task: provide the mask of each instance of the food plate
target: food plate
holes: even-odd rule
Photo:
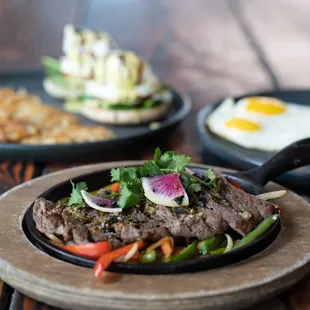
[[[247,245],[235,250],[221,255],[215,256],[201,257],[181,262],[171,263],[160,263],[160,262],[149,264],[137,263],[133,264],[127,263],[113,263],[108,270],[113,272],[139,274],[168,274],[185,273],[215,268],[227,265],[244,260],[260,252],[271,244],[276,238],[280,230],[280,219],[278,219],[267,232],[257,239]],[[70,253],[61,249],[52,243],[36,229],[33,217],[33,203],[27,211],[23,220],[22,225],[24,231],[27,237],[34,245],[48,254],[64,261],[73,263],[80,266],[92,268],[95,264],[96,260],[81,257]],[[104,184],[108,184],[110,180],[110,170],[104,170],[80,176],[72,180],[76,184],[79,182],[85,182],[89,185],[89,190],[92,191],[98,188],[98,180]],[[40,195],[47,200],[53,201],[57,201],[67,195],[71,188],[69,180],[57,185]],[[249,182],[239,180],[238,181],[247,192],[255,194],[260,194],[264,192],[259,187],[255,187]],[[206,171],[194,166],[188,166],[191,170],[202,173]]]
[[[0,205],[2,228],[0,232],[0,278],[27,295],[49,304],[69,309],[151,309],[234,309],[246,307],[262,299],[277,294],[295,283],[309,271],[310,232],[307,228],[310,217],[310,205],[300,197],[291,192],[278,200],[284,213],[280,220],[283,228],[274,242],[263,251],[242,262],[224,267],[198,272],[174,275],[141,275],[127,274],[120,277],[117,281],[107,284],[98,279],[93,278],[91,270],[53,258],[37,248],[25,237],[22,227],[22,223],[25,213],[35,198],[52,187],[72,178],[105,170],[109,170],[113,167],[138,165],[142,162],[117,162],[77,167],[41,177],[18,186],[0,197]],[[277,190],[282,188],[274,184],[268,184],[267,190]],[[206,169],[205,165],[194,165],[199,168]]]
[[[208,116],[222,101],[211,104],[209,104],[198,112],[197,123],[202,143],[205,149],[216,155],[234,168],[239,169],[250,169],[259,166],[272,157],[276,153],[262,151],[251,149],[247,149],[222,138],[216,135],[209,130],[205,124],[205,121]],[[248,94],[234,99],[237,100],[246,96],[265,96],[274,97],[289,102],[293,102],[302,105],[310,106],[310,90],[288,90],[282,91],[265,92]],[[276,179],[277,182],[284,184],[298,191],[309,189],[310,171],[310,166],[306,166],[287,173]]]
[[[114,130],[115,136],[110,139],[98,142],[94,142],[70,144],[46,145],[0,144],[0,160],[4,160],[8,159],[13,160],[17,159],[30,160],[34,160],[42,162],[46,162],[51,160],[56,161],[84,160],[96,157],[104,150],[119,147],[123,147],[129,144],[145,138],[165,132],[180,123],[187,115],[191,108],[190,99],[186,96],[180,94],[173,90],[174,97],[168,114],[161,120],[159,128],[151,129],[148,124],[133,126],[120,126],[104,125],[105,127]],[[44,91],[42,85],[42,81],[45,76],[41,73],[23,73],[19,74],[0,75],[0,86],[11,86],[15,88],[25,88],[31,93],[39,95],[42,101],[60,109],[62,106],[62,102],[48,96]],[[92,122],[81,116],[77,116],[81,123],[86,124],[98,125],[98,123]]]
[[[49,223],[57,222],[62,216],[55,211],[52,215],[46,213],[50,207],[45,203],[49,201],[54,203],[68,196],[72,185],[75,191],[79,184],[91,192],[98,190],[98,180],[104,184],[108,184],[112,174],[121,182],[128,179],[126,176],[129,170],[113,171],[104,170],[84,175],[82,175],[72,181],[68,180],[53,187],[41,194],[32,204],[28,209],[23,220],[22,225],[25,234],[31,242],[46,253],[56,258],[85,267],[94,267],[96,260],[87,259],[69,252],[62,248],[51,243],[45,236],[46,233],[51,234],[59,229],[64,231],[72,229],[69,223],[65,224],[65,228],[59,226],[55,230],[50,227]],[[267,214],[263,215],[264,221],[271,222],[269,229],[258,238],[237,249],[231,248],[220,255],[213,255],[208,252],[209,255],[198,256],[187,259],[182,258],[176,261],[164,262],[155,259],[151,264],[141,262],[129,263],[120,263],[114,261],[112,265],[108,266],[108,271],[122,273],[145,274],[171,274],[193,272],[225,266],[234,263],[239,262],[260,252],[271,244],[277,236],[280,230],[280,221],[281,207],[275,209],[274,204],[278,205],[277,201],[271,200],[259,205],[259,208],[266,210]],[[279,152],[271,159],[259,167],[245,172],[233,173],[226,173],[223,175],[227,181],[220,180],[216,187],[227,182],[226,186],[230,186],[229,195],[235,193],[233,201],[220,191],[220,196],[216,196],[215,201],[220,197],[226,197],[224,201],[228,201],[231,205],[237,200],[239,205],[245,203],[242,209],[242,215],[246,209],[249,215],[254,214],[252,209],[247,209],[249,203],[241,197],[245,197],[237,195],[248,195],[244,193],[255,195],[267,193],[263,186],[274,176],[279,175],[294,168],[309,164],[310,160],[309,152],[310,144],[310,139],[304,139],[290,145]],[[210,179],[216,178],[214,172],[191,165],[187,167],[193,175],[202,176],[208,174]],[[163,158],[167,158],[168,153],[160,154],[160,149],[156,149],[154,157],[156,159],[153,164],[160,169]],[[207,202],[208,208],[212,212],[207,214],[208,219],[215,218],[219,215],[217,207],[210,202]],[[141,167],[131,167],[131,174],[134,169],[148,169],[144,174],[152,173],[147,167],[153,163],[147,162]],[[176,163],[176,158],[189,160],[178,153],[168,158]],[[109,225],[109,220],[100,223],[99,229]],[[208,230],[208,225],[212,225],[216,227],[215,223],[211,221],[202,229]],[[75,192],[71,196],[70,200],[79,201],[74,197],[79,194]],[[135,217],[132,213],[127,213],[131,220],[135,222]],[[168,210],[165,217],[174,216]],[[165,222],[160,218],[159,223],[165,227]],[[124,203],[122,190],[120,201],[126,206]],[[137,218],[136,226],[143,225]],[[161,203],[170,203],[170,197]],[[149,217],[141,222],[152,221]],[[250,204],[255,205],[258,201],[253,200]],[[196,216],[201,220],[201,214],[198,212]],[[115,222],[115,215],[109,218]],[[71,221],[65,215],[65,222]],[[109,233],[114,233],[116,228],[114,227]],[[104,239],[108,238],[112,241],[112,236],[108,237],[105,235]],[[199,221],[191,224],[199,226]],[[175,189],[178,183],[172,183]],[[182,215],[176,218],[182,221]],[[95,204],[95,208],[100,208],[100,205]],[[164,178],[168,176],[163,175],[157,177]],[[174,237],[179,236],[175,230]],[[156,195],[148,199],[156,199]],[[82,217],[86,217],[86,213],[82,213]],[[193,218],[195,213],[188,215]],[[123,235],[118,236],[122,241]],[[244,192],[238,190],[238,188],[242,188]],[[95,224],[96,230],[98,229],[98,224]],[[72,225],[76,222],[75,216]],[[151,231],[150,226],[146,230]],[[142,241],[148,238],[142,237]],[[89,220],[86,225],[91,224]],[[178,225],[176,220],[174,226]],[[128,225],[123,221],[124,226]],[[146,181],[144,177],[142,183]],[[93,213],[93,208],[89,210]],[[99,222],[96,217],[95,222]],[[236,227],[233,223],[231,227]],[[125,212],[121,215],[126,216]],[[58,236],[61,237],[61,231]],[[46,224],[42,223],[46,220]]]

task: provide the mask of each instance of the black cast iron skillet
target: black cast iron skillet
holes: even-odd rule
[[[150,264],[132,263],[113,263],[108,270],[113,272],[143,274],[168,274],[192,272],[204,270],[223,266],[238,262],[258,253],[270,245],[276,238],[280,230],[280,220],[277,220],[271,228],[260,238],[245,246],[221,255],[193,259],[185,262],[169,263],[154,263]],[[306,165],[310,164],[310,138],[292,144],[278,153],[272,158],[260,167],[245,172],[231,173],[225,173],[225,178],[232,179],[240,184],[245,191],[251,194],[260,194],[266,191],[263,186],[270,180],[290,170]],[[22,226],[25,233],[29,240],[38,248],[50,255],[67,262],[86,267],[94,267],[95,260],[80,257],[60,249],[47,240],[40,232],[36,230],[32,215],[33,209],[33,203],[27,211],[23,220]],[[83,181],[87,182],[90,192],[105,184],[109,184],[110,178],[109,170],[104,170],[76,177],[73,181],[78,182]],[[39,196],[55,202],[60,199],[67,196],[71,191],[71,185],[69,180],[55,186]],[[191,169],[198,172],[204,170],[198,167],[190,166]]]

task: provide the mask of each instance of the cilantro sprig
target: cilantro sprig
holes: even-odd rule
[[[80,182],[75,185],[72,181],[71,179],[70,181],[72,186],[72,190],[70,198],[67,205],[69,206],[73,206],[77,208],[81,208],[85,207],[85,203],[82,196],[81,191],[83,190],[87,191],[88,189],[88,187],[86,183],[84,182]]]
[[[155,151],[154,162],[161,170],[165,170],[173,172],[177,172],[179,173],[185,170],[185,168],[190,162],[191,158],[188,156],[180,154],[170,151],[168,151],[163,154],[161,154],[161,152],[159,148],[158,147]]]
[[[144,199],[144,194],[142,185],[141,178],[146,177],[159,175],[168,172],[170,173],[177,172],[179,173],[185,170],[186,165],[188,165],[190,161],[190,157],[172,152],[165,152],[163,155],[158,147],[155,151],[154,161],[146,161],[143,166],[139,167],[130,167],[128,168],[124,167],[111,170],[111,182],[119,182],[121,186],[121,191],[120,198],[117,204],[122,208],[128,208],[134,206],[140,202]]]
[[[216,187],[216,176],[212,170],[208,169],[204,174],[205,181],[200,178],[187,172],[181,172],[181,180],[184,187],[187,193],[192,194],[201,191],[202,187],[213,188],[211,187]]]
[[[211,188],[216,186],[216,177],[212,170],[208,169],[204,174],[204,178],[197,177],[186,170],[186,166],[190,163],[190,157],[169,151],[162,154],[160,149],[156,148],[153,161],[146,161],[143,166],[135,167],[123,167],[111,170],[111,182],[119,182],[121,186],[120,197],[117,204],[123,209],[132,207],[142,202],[145,198],[141,180],[143,177],[147,177],[176,172],[180,175],[181,181],[187,193],[191,195],[202,190],[203,187]],[[82,208],[86,206],[82,196],[81,191],[83,190],[87,191],[89,186],[84,182],[80,182],[75,185],[70,179],[72,186],[72,190],[70,198],[68,202],[68,206],[72,206],[76,208]]]
[[[212,187],[215,183],[215,174],[210,170],[207,171],[208,175],[206,177],[208,181],[204,181],[197,177],[192,175],[186,171],[186,167],[190,162],[190,157],[188,156],[169,151],[162,154],[160,149],[156,148],[154,155],[154,161],[146,161],[142,167],[123,167],[111,170],[111,182],[119,182],[121,186],[120,198],[118,202],[119,207],[123,208],[123,209],[135,206],[144,200],[144,193],[142,185],[141,178],[146,177],[160,175],[166,173],[172,173],[177,172],[181,177],[182,183],[186,191],[190,194],[201,191],[202,187]]]

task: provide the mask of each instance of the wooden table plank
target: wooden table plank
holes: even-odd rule
[[[42,166],[36,166],[31,162],[18,162],[0,162],[0,194],[21,183],[34,178],[35,177],[40,175],[42,171]],[[0,309],[6,309],[11,298],[13,291],[9,286],[5,284],[0,280]]]
[[[307,0],[282,0],[270,1],[266,0],[256,1],[248,1],[238,0],[240,16],[246,21],[253,36],[257,39],[262,50],[270,66],[277,77],[279,82],[282,87],[304,87],[309,88],[310,82],[310,63],[309,59],[310,49],[310,35],[309,31],[310,25],[310,2]]]
[[[309,295],[310,289],[310,277],[308,276],[303,280],[295,286],[293,288],[290,292],[289,297],[290,295],[290,305],[292,310],[310,310],[310,299]]]
[[[57,309],[61,310],[61,309],[46,305],[31,298],[24,295],[17,291],[15,291],[13,295],[11,304],[9,310],[20,310],[18,309],[27,310],[57,310]]]
[[[12,295],[14,291],[14,289],[9,286],[5,283],[3,283],[0,279],[0,308],[1,310],[5,310],[9,308],[11,300]]]
[[[43,55],[57,56],[61,55],[62,28],[67,22],[79,23],[83,22],[84,14],[85,0],[55,0],[51,1],[47,0],[29,0],[25,1],[3,0],[0,3],[0,68],[2,72],[6,71],[30,69],[32,70],[40,67],[40,60]]]

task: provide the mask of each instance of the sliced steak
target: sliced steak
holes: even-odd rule
[[[63,237],[64,241],[73,241],[78,244],[81,244],[89,242],[88,231],[81,221],[69,214],[68,209],[65,204],[61,203],[61,202],[56,205],[50,201],[44,199],[44,198],[40,198],[35,201],[33,209],[33,217],[36,224],[36,228],[41,232],[45,234],[52,234],[57,235]]]
[[[245,235],[255,228],[262,220],[272,214],[275,208],[273,204],[250,195],[232,186],[222,175],[217,173],[217,188],[209,190],[205,189],[196,196],[196,205],[180,208],[172,208],[159,205],[148,204],[127,209],[120,213],[104,213],[87,207],[80,209],[69,207],[62,203],[55,204],[42,198],[37,199],[34,205],[33,214],[37,229],[43,233],[59,235],[67,242],[72,241],[78,244],[108,240],[114,248],[140,240],[154,242],[165,236],[170,235],[177,239],[182,238],[197,238],[201,240],[217,235],[225,233],[229,227],[235,230],[242,235]]]
[[[275,207],[273,203],[260,199],[252,195],[247,193],[240,189],[235,188],[234,186],[227,181],[225,177],[218,173],[217,174],[218,180],[217,187],[218,193],[221,199],[221,203],[234,210],[237,215],[241,217],[248,222],[247,228],[241,230],[235,227],[231,226],[233,228],[237,230],[240,234],[245,235],[258,225],[262,220],[273,214]]]
[[[91,242],[96,242],[106,240],[111,242],[113,248],[120,247],[124,242],[117,238],[115,231],[110,224],[111,220],[114,215],[104,214],[90,208],[86,208],[78,210],[72,208],[66,207],[66,205],[62,203],[55,204],[43,198],[40,198],[35,201],[33,209],[33,217],[37,229],[44,234],[53,234],[62,237],[65,242],[73,242],[77,244],[83,244]],[[105,225],[112,228],[112,231],[105,229]]]
[[[41,232],[49,234],[53,234],[62,235],[64,234],[65,226],[65,222],[62,216],[62,211],[66,206],[62,204],[58,204],[57,207],[50,201],[48,201],[43,198],[38,198],[35,202],[33,209],[33,217],[36,224],[36,228]]]
[[[224,233],[228,228],[229,226],[227,222],[221,218],[221,214],[217,212],[214,212],[206,208],[202,208],[194,213],[188,212],[188,214],[178,214],[171,208],[163,206],[156,206],[156,211],[154,216],[161,225],[168,230],[173,237],[183,237],[187,238],[196,237],[201,240],[215,235]]]

